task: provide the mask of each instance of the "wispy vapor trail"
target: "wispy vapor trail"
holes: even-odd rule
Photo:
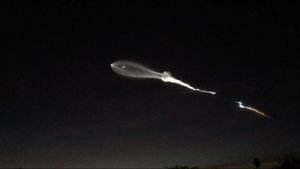
[[[168,82],[177,84],[198,92],[206,93],[215,95],[217,93],[216,92],[198,89],[193,87],[188,84],[181,81],[173,77],[172,77],[170,73],[166,71],[162,73],[157,72],[150,69],[140,64],[129,61],[117,61],[111,64],[111,69],[112,67],[113,71],[120,75],[135,78],[146,78],[159,79],[163,81],[164,82]]]
[[[244,106],[242,102],[241,101],[237,101],[239,102],[236,102],[241,109],[246,109],[254,112],[262,116],[267,118],[271,118],[271,117],[267,115],[263,112],[262,112],[257,109],[253,108],[249,106]]]
[[[161,79],[165,82],[175,83],[188,88],[192,90],[197,91],[204,93],[212,94],[214,95],[217,93],[212,91],[203,90],[196,88],[193,87],[188,84],[181,81],[171,76],[169,76]],[[164,71],[163,75],[165,73]]]

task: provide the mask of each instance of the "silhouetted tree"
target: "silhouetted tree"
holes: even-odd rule
[[[282,162],[281,162],[279,167],[273,167],[273,169],[300,169],[300,163],[299,158],[296,157],[298,157],[297,154],[298,153],[292,152],[291,153],[284,155],[284,158]]]
[[[297,158],[291,157],[285,157],[285,159],[282,163],[281,165],[282,169],[300,169],[300,164],[299,160],[295,159]]]
[[[166,167],[166,169],[201,169],[199,167],[195,167],[183,166],[177,165],[174,167]]]
[[[256,157],[253,161],[254,165],[256,168],[260,168],[260,160],[257,158]]]

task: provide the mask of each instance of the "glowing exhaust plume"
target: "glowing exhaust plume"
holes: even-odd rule
[[[154,71],[144,66],[137,63],[132,62],[128,61],[117,61],[111,64],[111,69],[112,67],[113,71],[120,75],[121,75],[134,78],[146,78],[159,79],[163,81],[164,82],[168,82],[177,84],[188,88],[192,90],[201,92],[203,93],[216,94],[215,92],[211,91],[201,90],[193,87],[188,84],[181,81],[173,77],[172,77],[170,73],[165,71],[166,72],[161,73]]]
[[[267,118],[271,118],[271,117],[260,111],[254,108],[248,106],[244,106],[242,102],[241,101],[237,101],[239,102],[236,102],[239,106],[241,109],[246,109],[254,112],[262,116]]]

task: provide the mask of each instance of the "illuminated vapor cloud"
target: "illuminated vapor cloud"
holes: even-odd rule
[[[244,106],[242,102],[241,101],[237,101],[239,102],[236,102],[241,109],[246,109],[254,112],[262,116],[267,118],[271,118],[271,117],[260,111],[254,108],[248,106]]]
[[[163,81],[164,82],[168,82],[177,84],[198,92],[213,94],[213,95],[217,93],[212,91],[201,90],[197,88],[195,88],[186,83],[183,82],[173,77],[172,77],[170,73],[165,71],[166,72],[161,73],[154,71],[140,64],[129,61],[117,61],[111,64],[111,69],[112,67],[113,71],[120,75],[135,78],[145,78],[158,79]]]

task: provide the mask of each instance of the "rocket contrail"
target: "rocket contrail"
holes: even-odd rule
[[[164,82],[168,82],[177,84],[183,86],[192,90],[204,93],[213,94],[213,95],[217,93],[216,92],[198,89],[193,87],[188,84],[181,81],[173,77],[172,77],[170,73],[165,71],[166,72],[161,73],[154,71],[140,64],[129,61],[117,61],[111,64],[111,69],[112,67],[113,71],[120,75],[121,75],[134,78],[149,78],[162,80]]]
[[[171,73],[165,72],[162,73],[162,78],[161,80],[165,82],[175,83],[180,85],[186,87],[195,91],[200,91],[198,92],[213,94],[213,95],[217,93],[215,92],[203,90],[201,90],[197,88],[195,88],[191,86],[190,85],[183,82],[177,79],[173,78],[170,74]]]
[[[236,102],[241,109],[246,109],[254,112],[262,116],[267,118],[271,118],[271,117],[260,111],[254,108],[248,106],[244,106],[242,102],[241,101],[237,101],[239,102]]]
[[[213,91],[211,91],[198,89],[193,87],[188,84],[181,81],[173,77],[172,76],[170,72],[165,71],[162,73],[157,72],[150,69],[140,64],[134,62],[122,60],[112,63],[111,66],[112,70],[116,73],[123,76],[134,78],[143,78],[158,79],[163,81],[164,82],[174,83],[190,89],[194,91],[197,91],[202,93],[206,93],[214,95],[217,93]],[[249,106],[244,106],[242,102],[238,101],[239,102],[236,102],[241,109],[246,109],[254,112],[262,116],[268,118],[272,118],[263,112],[257,109],[253,108]]]

